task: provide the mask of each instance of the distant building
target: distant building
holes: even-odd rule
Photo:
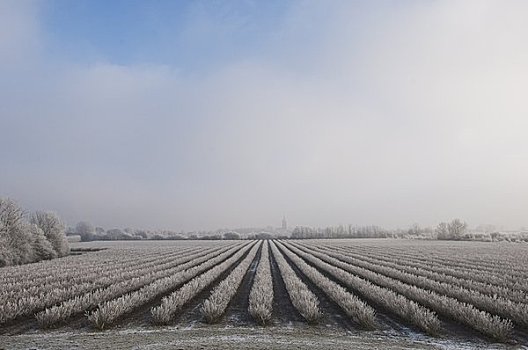
[[[285,217],[284,215],[282,220],[282,224],[281,228],[284,230],[287,230],[287,222],[285,218]]]

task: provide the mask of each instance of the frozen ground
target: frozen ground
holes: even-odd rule
[[[0,336],[0,349],[10,350],[83,349],[113,349],[117,350],[128,349],[153,349],[157,350],[172,349],[272,349],[315,349],[328,350],[351,349],[484,349],[528,349],[523,345],[511,346],[499,344],[459,342],[452,340],[420,337],[416,338],[386,335],[373,332],[363,332],[359,335],[348,332],[336,332],[320,327],[299,330],[295,328],[275,327],[262,328],[198,326],[183,328],[174,327],[164,328],[117,329],[103,332],[68,332],[60,331],[44,332],[38,331],[12,336]]]
[[[316,327],[306,324],[291,303],[275,262],[271,259],[271,267],[274,284],[273,326],[264,328],[257,326],[248,313],[248,296],[259,256],[257,256],[241,285],[237,294],[230,304],[221,323],[214,325],[204,325],[200,310],[200,305],[217,283],[229,273],[229,269],[216,281],[198,295],[181,310],[170,327],[161,328],[151,327],[150,308],[159,304],[161,299],[166,293],[117,320],[113,328],[104,332],[94,332],[83,313],[77,314],[53,331],[40,331],[33,318],[22,318],[0,327],[0,349],[32,349],[36,350],[53,349],[255,349],[466,349],[528,349],[527,333],[517,333],[514,340],[518,345],[497,344],[468,328],[447,319],[443,319],[444,332],[437,338],[430,337],[396,316],[381,309],[376,310],[381,327],[376,331],[365,331],[356,325],[315,285],[299,273],[306,284],[317,294],[324,312],[320,322]],[[192,246],[197,242],[170,242],[100,242],[89,245],[77,244],[81,248],[129,249],[133,252],[135,248],[153,248],[161,244],[173,244],[177,246]],[[481,253],[486,252],[492,256],[502,256],[495,250],[500,248],[509,253],[519,245],[510,246],[476,244],[467,246],[464,242],[448,243],[434,243],[436,249],[460,249],[464,251],[477,247]],[[368,244],[391,247],[414,245],[419,248],[429,247],[433,243],[423,242],[372,240],[354,240],[355,245]],[[82,259],[96,253],[85,253],[76,258]],[[220,242],[205,242],[213,246]]]

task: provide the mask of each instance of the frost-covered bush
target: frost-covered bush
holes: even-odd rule
[[[67,255],[69,251],[68,243],[64,233],[64,226],[56,214],[38,212],[31,216],[29,222],[24,211],[17,203],[10,199],[0,198],[0,267],[12,265],[19,265]]]
[[[274,291],[273,290],[273,282],[270,264],[269,244],[265,241],[262,248],[261,255],[252,288],[249,297],[249,312],[251,315],[259,324],[264,325],[270,322],[272,316]]]
[[[182,288],[191,283],[193,278],[207,270],[213,266],[224,260],[235,251],[241,251],[238,245],[223,252],[215,252],[206,255],[198,259],[193,259],[182,265],[177,267],[177,271],[166,271],[170,272],[162,278],[158,275],[150,274],[153,278],[151,282],[138,289],[134,286],[135,291],[123,295],[123,290],[116,290],[116,287],[110,286],[110,292],[116,295],[122,295],[115,299],[109,300],[99,305],[98,309],[87,315],[88,319],[96,327],[100,329],[106,328],[111,325],[120,317],[127,313],[159,296],[167,293],[183,283],[187,283]]]
[[[45,236],[51,244],[59,257],[65,256],[69,254],[69,247],[68,242],[65,235],[65,226],[61,219],[53,212],[38,211],[30,216],[30,222],[37,226],[41,229]]]
[[[513,324],[511,320],[500,317],[478,309],[474,305],[460,301],[455,298],[440,294],[432,290],[405,283],[397,279],[381,274],[369,269],[357,265],[361,265],[360,261],[354,260],[356,264],[344,262],[351,259],[342,254],[334,253],[323,254],[310,249],[303,248],[303,252],[296,248],[291,248],[296,252],[342,280],[347,280],[348,285],[354,288],[358,288],[366,283],[361,281],[369,281],[376,284],[376,289],[383,287],[378,292],[395,294],[392,298],[384,297],[381,301],[394,299],[387,307],[391,309],[398,314],[398,309],[394,308],[397,298],[404,298],[408,301],[405,305],[410,306],[416,303],[425,306],[416,308],[417,313],[407,311],[401,316],[414,319],[413,323],[426,331],[434,334],[438,332],[440,324],[434,312],[453,319],[497,340],[504,341],[509,338],[513,329]],[[374,296],[377,294],[366,290],[362,294],[368,296]],[[340,257],[338,259],[332,256]],[[372,290],[372,286],[368,289]]]
[[[158,324],[168,324],[174,316],[181,308],[184,305],[217,279],[226,270],[236,263],[248,250],[251,246],[244,246],[229,258],[221,263],[211,268],[207,271],[194,278],[185,284],[179,289],[163,299],[160,305],[151,309],[152,319],[153,323]],[[257,249],[257,246],[253,246],[253,250]]]
[[[280,272],[293,306],[297,309],[301,316],[305,318],[310,323],[315,323],[321,318],[321,312],[319,308],[319,300],[309,288],[303,283],[278,249],[273,242],[271,245],[271,249],[276,262],[279,267]]]
[[[361,300],[355,295],[349,292],[340,285],[334,282],[325,276],[315,268],[309,265],[301,258],[290,250],[286,249],[284,245],[277,243],[285,255],[287,255],[294,264],[316,285],[320,288],[353,320],[366,329],[374,329],[378,328],[375,310],[366,303]]]
[[[231,300],[235,295],[249,267],[255,258],[258,250],[258,244],[250,252],[225,279],[216,286],[209,297],[202,305],[201,311],[208,323],[213,323],[218,321],[225,312]]]

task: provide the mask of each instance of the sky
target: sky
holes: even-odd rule
[[[293,225],[322,226],[344,224],[407,227],[415,222],[427,227],[457,217],[473,225],[492,224],[514,229],[528,224],[528,2],[507,0],[421,1],[213,1],[131,1],[1,0],[0,5],[0,196],[13,198],[29,210],[55,210],[69,225],[84,220],[103,227],[162,228],[187,231],[234,227],[279,226],[283,215]]]

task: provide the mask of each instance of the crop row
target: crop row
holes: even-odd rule
[[[512,320],[517,324],[525,326],[528,325],[528,305],[511,301],[497,296],[492,296],[486,295],[474,290],[470,290],[459,286],[429,279],[423,276],[419,276],[408,273],[395,268],[383,266],[377,263],[368,262],[367,259],[358,259],[344,254],[328,252],[327,254],[353,265],[358,266],[383,275],[436,293],[454,298],[458,300],[475,306],[480,309]]]
[[[369,247],[370,249],[355,247],[346,247],[351,250],[361,250],[367,254],[373,254],[377,250],[385,254],[393,256],[399,259],[409,259],[413,261],[421,261],[427,264],[433,264],[436,266],[448,266],[466,271],[478,271],[493,275],[500,276],[506,275],[512,278],[523,278],[528,277],[528,272],[518,261],[514,262],[505,261],[503,257],[500,259],[495,258],[491,260],[482,259],[478,262],[469,262],[460,256],[446,256],[440,255],[436,252],[431,250],[427,251],[427,257],[420,253],[415,253],[408,249],[391,252],[388,250],[382,250]],[[472,254],[464,250],[465,255],[481,255],[479,254]]]
[[[225,248],[219,251],[196,253],[194,255],[176,259],[169,266],[167,264],[152,268],[146,273],[135,275],[130,278],[115,279],[114,283],[112,283],[105,287],[96,289],[73,297],[69,299],[64,298],[61,303],[48,308],[36,315],[37,321],[41,327],[49,327],[65,321],[72,316],[93,309],[98,305],[107,301],[148,285],[156,281],[167,277],[213,258],[229,248]]]
[[[431,335],[442,333],[440,316],[473,329],[491,338],[502,341],[509,340],[514,325],[528,329],[528,295],[524,290],[528,283],[518,278],[522,273],[522,267],[500,274],[509,268],[510,257],[506,267],[493,267],[490,262],[502,259],[490,259],[482,273],[473,264],[479,260],[462,259],[452,267],[449,262],[458,260],[445,246],[430,259],[408,247],[352,246],[306,241],[261,241],[220,244],[211,248],[199,247],[176,249],[119,250],[94,252],[80,257],[64,258],[62,263],[71,262],[62,271],[56,261],[0,270],[0,298],[0,326],[19,318],[34,316],[39,326],[45,328],[63,324],[73,317],[84,313],[94,328],[105,329],[132,312],[148,313],[150,322],[157,324],[171,324],[184,306],[203,292],[211,290],[201,303],[201,312],[207,322],[212,323],[220,320],[237,294],[245,278],[254,280],[249,292],[245,297],[249,300],[248,313],[261,325],[269,324],[272,319],[274,300],[274,282],[284,283],[287,294],[294,308],[310,324],[318,322],[323,314],[317,295],[332,301],[351,320],[364,329],[379,329],[383,323],[373,308],[392,314]],[[270,272],[276,267],[278,280]]]
[[[262,246],[261,254],[254,280],[249,296],[249,308],[248,310],[251,315],[259,324],[264,325],[270,322],[272,317],[274,290],[273,289],[273,282],[270,264],[269,243],[265,240]]]
[[[526,268],[526,264],[528,260],[526,256],[527,250],[522,246],[517,249],[512,249],[508,246],[499,244],[485,247],[479,246],[466,247],[455,249],[450,246],[442,250],[430,247],[426,251],[427,254],[424,256],[422,251],[422,256],[432,260],[447,264],[453,264],[462,266],[466,266],[474,268],[483,267],[490,270],[505,269],[513,273],[519,273],[526,276],[528,272]],[[421,256],[418,252],[405,249],[398,249],[397,253],[415,255]]]
[[[451,266],[445,263],[432,262],[424,258],[412,258],[394,253],[383,252],[378,254],[387,259],[391,259],[401,264],[420,268],[431,271],[448,275],[459,278],[474,280],[474,281],[493,285],[508,288],[515,291],[520,291],[524,293],[528,292],[528,282],[522,277],[508,275],[507,270],[497,271],[493,273],[483,271],[477,268],[463,268],[455,266]],[[348,249],[335,248],[341,250],[347,254],[354,250]],[[375,255],[373,251],[369,252],[365,250],[364,255]],[[333,250],[332,246],[326,248]]]
[[[381,307],[387,311],[396,315],[404,319],[429,334],[435,335],[440,332],[441,327],[440,322],[435,313],[413,301],[389,289],[381,287],[365,279],[359,277],[323,259],[324,255],[322,254],[318,257],[314,254],[308,253],[290,244],[285,244],[288,248],[301,257],[312,264],[319,269],[327,273],[344,285],[350,289],[355,291],[361,296],[373,304]]]
[[[427,307],[436,312],[468,326],[488,336],[502,341],[508,339],[513,329],[512,321],[503,319],[496,315],[492,315],[484,311],[477,309],[473,305],[458,301],[457,299],[436,293],[432,291],[421,288],[413,284],[408,284],[395,279],[364,268],[340,260],[330,256],[330,253],[320,253],[302,246],[296,245],[312,256],[315,256],[331,264],[339,267],[358,276],[366,279],[382,287],[388,288],[417,302]]]
[[[450,274],[432,271],[423,264],[410,264],[405,261],[388,258],[381,255],[371,254],[360,254],[347,251],[343,251],[343,255],[381,266],[400,270],[414,275],[421,276],[440,282],[468,289],[491,296],[498,296],[515,302],[524,303],[528,303],[528,295],[521,290],[499,286],[493,284],[476,281],[472,279],[456,277]],[[325,251],[333,251],[331,249],[326,248]],[[338,249],[334,249],[334,251],[341,251]],[[450,269],[446,267],[445,269]]]
[[[159,324],[169,324],[175,315],[180,309],[183,306],[217,279],[228,269],[236,263],[249,249],[252,245],[248,245],[243,248],[238,250],[235,254],[228,259],[212,268],[208,271],[199,275],[197,273],[192,277],[197,276],[185,284],[176,291],[163,298],[161,304],[151,309],[152,318],[154,323]],[[251,249],[254,251],[258,250],[258,245],[252,244],[253,248]]]
[[[189,251],[163,252],[156,257],[154,252],[147,254],[139,254],[134,260],[134,255],[129,255],[121,256],[124,262],[109,261],[105,259],[98,260],[97,262],[87,261],[82,264],[83,259],[78,258],[77,263],[81,262],[79,269],[63,272],[54,269],[49,271],[47,275],[42,279],[36,278],[33,280],[22,280],[16,283],[12,283],[0,290],[0,301],[4,302],[13,297],[19,299],[28,296],[38,297],[58,289],[62,289],[72,285],[91,284],[96,285],[112,279],[115,275],[119,275],[143,268],[147,268],[172,261],[176,258],[187,256],[201,252],[197,249]]]
[[[90,253],[81,257],[77,256],[69,256],[57,259],[42,261],[38,263],[9,267],[0,269],[0,279],[3,283],[1,288],[10,284],[18,284],[26,282],[32,282],[40,284],[55,280],[62,278],[68,278],[72,275],[83,275],[92,271],[94,267],[97,269],[102,269],[129,265],[134,263],[138,259],[159,258],[176,253],[183,253],[189,249],[177,249],[179,250],[143,251],[124,250],[108,251],[108,250]],[[192,249],[197,251],[197,248]]]
[[[89,285],[92,289],[101,288],[123,279],[131,278],[152,270],[152,268],[158,269],[164,266],[172,266],[175,262],[187,257],[196,255],[200,251],[194,251],[182,253],[174,253],[158,258],[151,258],[143,260],[141,257],[136,261],[130,264],[121,266],[115,266],[109,265],[103,268],[94,267],[92,271],[85,273],[80,272],[70,273],[63,278],[43,284],[31,285],[30,281],[23,283],[16,289],[0,292],[0,304],[7,303],[11,301],[27,298],[41,298],[58,290],[68,289],[68,287],[73,285],[79,287],[78,290],[83,289],[78,286],[85,285]]]
[[[215,287],[208,298],[203,303],[201,309],[202,314],[208,323],[214,323],[218,321],[225,312],[231,300],[235,295],[242,281],[254,259],[261,244],[257,244],[241,262],[232,270],[230,274]]]
[[[238,245],[216,256],[204,258],[197,261],[191,261],[192,266],[188,266],[181,270],[170,274],[163,278],[157,279],[141,288],[127,294],[121,293],[122,295],[115,299],[109,300],[99,305],[97,309],[87,315],[89,321],[97,328],[102,329],[113,324],[119,318],[124,315],[156,298],[173,290],[184,283],[226,259],[233,254],[237,255],[240,250],[240,246]]]
[[[353,294],[349,292],[340,285],[334,282],[325,276],[315,268],[309,265],[302,259],[293,253],[282,244],[277,243],[281,250],[303,274],[307,277],[344,311],[347,316],[366,329],[374,329],[378,328],[375,310]]]
[[[277,247],[272,242],[271,247],[272,253],[279,268],[281,276],[291,301],[294,306],[302,317],[306,319],[310,323],[314,323],[318,321],[321,316],[321,312],[319,308],[319,301],[312,291],[308,288],[296,274]]]

